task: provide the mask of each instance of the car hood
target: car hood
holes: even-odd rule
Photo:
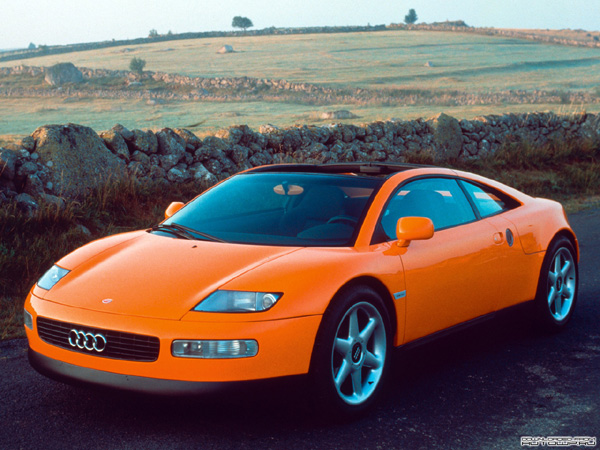
[[[60,281],[49,291],[44,291],[43,298],[61,304],[95,311],[134,316],[178,320],[193,308],[197,303],[219,287],[244,273],[298,249],[296,248],[232,244],[194,240],[177,239],[143,232],[136,237],[106,248],[101,248],[76,266]],[[78,259],[76,250],[69,258],[73,260]],[[90,253],[84,246],[81,251]]]

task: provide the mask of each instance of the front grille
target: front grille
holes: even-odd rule
[[[159,338],[155,337],[89,327],[57,321],[41,317],[37,317],[37,327],[39,336],[46,343],[69,350],[101,357],[125,360],[149,362],[157,360],[160,346]],[[87,348],[83,345],[84,341],[80,341],[82,348],[71,345],[68,338],[74,336],[73,330],[82,334],[102,335],[106,341],[105,347],[100,351],[93,349],[92,338],[88,343]],[[100,341],[97,347],[102,348]]]

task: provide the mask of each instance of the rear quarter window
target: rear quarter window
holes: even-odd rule
[[[475,206],[479,214],[482,218],[491,216],[514,208],[520,205],[518,202],[505,194],[486,186],[478,185],[462,180],[460,182],[466,191],[470,199]]]

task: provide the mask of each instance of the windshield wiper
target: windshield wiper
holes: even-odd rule
[[[192,240],[196,238],[192,234],[185,230],[180,228],[173,224],[159,224],[152,227],[150,231],[157,231],[169,233],[174,235],[180,238]]]
[[[207,240],[218,242],[226,242],[225,240],[218,238],[207,233],[201,232],[185,226],[174,223],[169,224],[160,224],[153,227],[151,231],[161,231],[168,232],[179,237],[192,240],[196,239],[195,234]]]

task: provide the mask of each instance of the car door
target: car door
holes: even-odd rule
[[[498,245],[500,252],[495,271],[497,277],[504,280],[500,289],[500,295],[495,306],[496,310],[508,307],[534,298],[536,294],[539,269],[539,259],[526,254],[523,249],[515,224],[511,221],[512,211],[521,205],[517,201],[490,187],[462,179],[460,182],[480,217],[495,228],[494,240]]]
[[[501,254],[500,246],[494,240],[497,230],[492,224],[478,218],[455,178],[420,178],[403,185],[393,194],[381,218],[380,227],[390,239],[395,238],[395,225],[400,217],[411,216],[428,217],[434,222],[435,233],[431,239],[420,241],[412,241],[401,255],[405,273],[406,287],[406,320],[404,341],[408,342],[491,312],[494,310],[503,281],[495,276],[496,262]]]

